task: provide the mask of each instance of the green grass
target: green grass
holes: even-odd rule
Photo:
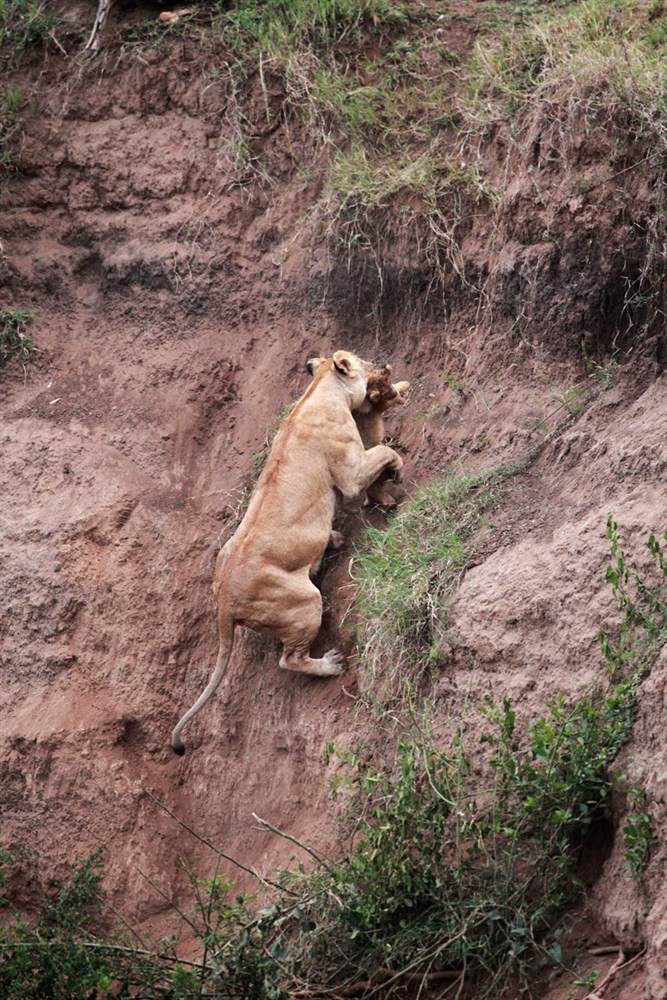
[[[19,87],[11,86],[0,93],[0,181],[5,179],[16,170],[16,142],[22,126],[21,112],[23,107],[23,93]]]
[[[266,0],[240,0],[230,10],[226,4],[220,4],[221,14],[216,26],[232,49],[238,55],[262,53],[267,58],[282,62],[294,55],[306,51],[323,53],[337,45],[351,46],[359,42],[365,29],[377,32],[405,21],[405,6],[390,0]]]
[[[492,470],[474,475],[451,475],[417,490],[414,496],[403,504],[386,529],[367,528],[358,544],[352,571],[359,590],[355,605],[359,620],[358,652],[364,688],[376,699],[386,702],[409,695],[429,666],[440,659],[439,645],[445,629],[447,604],[471,555],[473,534],[480,526],[484,512],[492,507],[500,495],[504,471]]]
[[[59,22],[59,14],[50,10],[51,5],[44,0],[0,0],[0,50],[4,50],[4,55],[15,60],[28,45],[35,42],[44,42]]]
[[[666,40],[661,36],[662,20],[652,21],[625,0],[587,0],[554,17],[541,16],[522,28],[501,33],[496,42],[479,42],[466,71],[468,94],[461,104],[468,126],[482,128],[513,119],[516,131],[528,128],[528,120],[543,112],[554,118],[576,111],[585,120],[612,120],[619,115],[630,114],[632,127],[637,133],[657,138],[664,150],[667,136],[667,107],[664,101]],[[628,120],[624,118],[619,124],[627,134]]]
[[[32,321],[33,317],[29,310],[22,308],[11,310],[0,310],[0,368],[4,366],[11,360],[17,360],[25,370],[36,347],[26,329]]]

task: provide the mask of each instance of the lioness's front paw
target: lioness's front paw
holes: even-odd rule
[[[331,649],[325,653],[322,658],[323,666],[326,672],[322,672],[324,676],[337,676],[342,674],[345,669],[345,658],[337,649]]]

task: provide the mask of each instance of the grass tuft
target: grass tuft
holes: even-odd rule
[[[500,122],[512,120],[516,131],[526,132],[537,113],[561,120],[576,113],[584,123],[614,122],[624,133],[625,142],[634,135],[658,141],[663,152],[667,147],[667,108],[664,101],[666,40],[656,33],[656,22],[637,14],[636,6],[623,0],[586,0],[559,16],[538,18],[524,28],[502,33],[497,41],[478,43],[467,69],[467,96],[460,105],[468,126],[480,131]],[[565,145],[569,137],[564,131],[560,137]]]
[[[15,60],[30,43],[46,41],[59,21],[59,14],[50,9],[52,5],[43,0],[0,0],[0,47],[9,54],[10,59]]]
[[[35,348],[34,342],[27,332],[27,326],[33,321],[33,315],[25,307],[12,310],[0,310],[0,368],[7,364],[10,360],[18,360],[25,370]]]
[[[431,485],[419,488],[413,498],[405,502],[385,530],[368,526],[359,542],[354,561],[353,574],[358,584],[356,607],[360,620],[359,655],[364,687],[383,702],[407,696],[432,663],[440,660],[440,644],[446,624],[446,606],[471,555],[473,534],[479,528],[483,514],[498,501],[505,470],[492,470],[474,475],[449,475]]]
[[[404,22],[406,15],[404,5],[387,0],[266,0],[240,0],[230,11],[224,3],[218,4],[222,16],[218,26],[228,44],[236,53],[260,54],[280,62],[297,52],[308,49],[318,53],[330,50],[336,45],[350,46],[359,42],[365,29],[378,30]]]
[[[5,179],[16,170],[16,157],[15,144],[22,127],[21,113],[23,106],[23,94],[20,88],[15,86],[10,86],[0,94],[0,182]]]

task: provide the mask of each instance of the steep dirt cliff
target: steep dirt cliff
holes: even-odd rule
[[[264,103],[284,100],[277,79],[249,83],[246,110],[271,178],[244,182],[229,159],[229,91],[212,69],[215,54],[188,35],[138,45],[113,36],[96,63],[79,63],[72,53],[89,20],[89,5],[64,5],[66,57],[56,46],[27,52],[16,77],[28,98],[17,173],[4,190],[2,279],[5,307],[29,307],[37,350],[24,376],[18,365],[0,371],[0,571],[2,579],[0,785],[3,845],[35,847],[42,858],[21,889],[26,906],[76,858],[104,842],[112,901],[132,922],[166,932],[174,924],[167,901],[185,890],[177,858],[208,875],[211,854],[155,802],[244,864],[265,873],[303,858],[292,844],[256,830],[252,812],[335,857],[339,833],[323,751],[329,741],[351,746],[365,725],[356,708],[356,666],[339,679],[321,681],[280,673],[274,643],[248,635],[238,639],[224,687],[190,727],[189,754],[177,760],[167,745],[171,726],[202,688],[214,662],[217,640],[210,584],[213,552],[229,526],[282,409],[306,386],[305,358],[341,347],[387,362],[414,386],[409,403],[390,423],[405,458],[407,491],[450,468],[475,470],[530,457],[480,531],[476,553],[451,604],[435,690],[436,724],[444,737],[475,696],[508,692],[522,718],[534,718],[555,696],[581,693],[599,668],[597,631],[615,616],[605,577],[608,512],[622,525],[625,548],[638,558],[647,532],[666,527],[667,400],[662,331],[630,324],[621,285],[634,281],[642,264],[641,219],[649,217],[656,196],[652,178],[634,170],[611,178],[606,134],[573,136],[580,162],[577,170],[542,155],[555,126],[536,126],[533,146],[514,152],[510,177],[497,145],[486,154],[491,181],[504,187],[500,213],[481,202],[465,217],[458,246],[467,282],[451,269],[433,300],[428,275],[389,223],[379,244],[385,269],[382,286],[355,250],[341,254],[313,220],[322,197],[322,180],[300,168],[291,147],[308,144],[308,132],[286,113],[266,129]],[[665,997],[667,946],[664,867],[667,782],[665,654],[640,691],[638,719],[624,765],[646,785],[654,827],[660,836],[647,872],[647,898],[622,873],[624,800],[614,802],[613,828],[597,843],[586,912],[593,928],[586,943],[649,949],[604,996]],[[353,594],[350,540],[342,553],[328,556],[321,584],[328,605],[324,631],[352,652],[353,638],[340,622]],[[445,25],[446,43],[467,52],[478,26]],[[135,13],[121,8],[114,31],[157,13],[150,5]],[[253,887],[252,877],[229,866],[240,887]],[[587,367],[577,347],[583,339],[597,367]]]

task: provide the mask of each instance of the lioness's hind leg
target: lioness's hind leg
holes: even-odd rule
[[[318,634],[321,625],[322,607],[321,594],[310,581],[306,580],[290,589],[288,602],[281,626],[275,630],[277,636],[283,643],[283,652],[278,665],[284,669],[320,677],[340,675],[344,669],[344,660],[341,654],[334,650],[329,650],[322,658],[311,658],[310,653],[310,646]]]
[[[343,547],[345,543],[345,537],[342,533],[332,529],[327,545],[327,549],[332,549],[337,550]],[[314,579],[320,571],[322,565],[323,555],[310,568],[309,575],[311,579]]]

